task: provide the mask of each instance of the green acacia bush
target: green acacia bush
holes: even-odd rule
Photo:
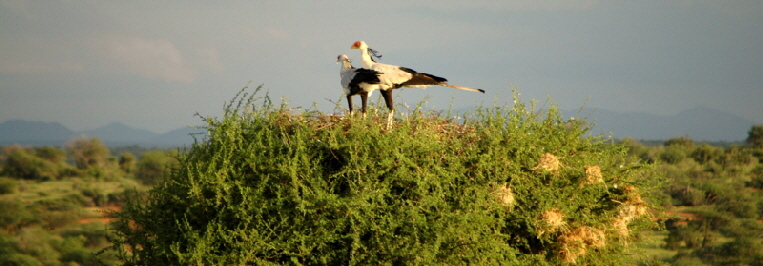
[[[428,114],[418,109],[397,120],[388,130],[382,117],[372,115],[366,119],[328,115],[315,111],[297,111],[273,104],[268,97],[258,98],[241,93],[227,106],[222,119],[206,118],[208,135],[178,157],[179,165],[144,197],[129,196],[122,212],[115,214],[117,237],[112,248],[120,252],[123,265],[432,265],[552,265],[571,262],[583,265],[619,265],[636,230],[655,225],[648,212],[648,193],[657,177],[652,167],[629,157],[624,145],[615,145],[602,138],[588,135],[580,122],[562,119],[554,105],[542,112],[517,100],[512,108],[500,106],[479,109],[460,122],[440,114]]]
[[[62,169],[58,164],[37,156],[35,150],[30,148],[24,148],[16,146],[12,146],[5,149],[8,156],[5,161],[3,167],[3,171],[1,174],[16,178],[31,180],[39,180],[41,181],[54,180],[58,178]]]

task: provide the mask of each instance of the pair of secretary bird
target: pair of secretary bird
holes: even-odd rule
[[[341,64],[340,70],[341,84],[347,97],[350,115],[353,111],[352,96],[356,95],[360,95],[362,103],[362,112],[365,117],[368,98],[375,89],[380,91],[390,112],[387,121],[388,129],[392,120],[394,110],[393,105],[392,90],[404,87],[414,87],[425,88],[429,86],[436,85],[445,86],[453,88],[484,93],[484,90],[447,84],[447,79],[426,73],[420,73],[409,68],[386,64],[378,63],[373,60],[372,55],[377,58],[381,57],[363,41],[358,41],[353,44],[351,48],[360,50],[362,64],[362,68],[354,68],[351,63],[347,55],[342,54],[337,57],[337,62]]]

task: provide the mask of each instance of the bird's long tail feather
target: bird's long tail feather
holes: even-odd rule
[[[481,89],[477,89],[473,88],[460,86],[443,83],[445,84],[438,84],[440,85],[449,87],[457,89],[472,91],[478,92],[485,93],[485,91]]]

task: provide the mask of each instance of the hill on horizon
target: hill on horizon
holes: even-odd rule
[[[29,146],[62,146],[73,138],[82,135],[99,138],[106,145],[111,147],[126,146],[165,147],[175,147],[190,146],[194,141],[192,134],[202,134],[205,130],[188,127],[180,128],[161,134],[142,129],[137,129],[119,122],[113,122],[105,126],[94,129],[77,132],[71,130],[57,122],[48,122],[17,120],[8,120],[0,124],[0,146],[16,145]]]
[[[745,140],[750,129],[756,123],[739,116],[702,106],[682,111],[675,115],[663,116],[638,112],[619,112],[603,109],[591,109],[562,111],[565,118],[575,117],[594,123],[592,133],[601,134],[619,139],[628,137],[640,140],[667,140],[671,138],[686,136],[696,141],[717,142],[739,142]],[[0,122],[0,146],[14,145],[33,146],[62,146],[74,137],[83,135],[100,138],[107,146],[181,147],[191,145],[194,141],[192,134],[204,134],[204,129],[188,127],[181,128],[162,134],[152,132],[148,130],[135,128],[120,122],[113,122],[105,126],[90,130],[75,132],[57,122],[50,122],[15,120]]]
[[[578,115],[578,111],[563,111],[566,118],[575,117],[579,119],[584,119],[595,124],[593,128],[593,133],[598,134],[611,135],[618,139],[630,137],[639,140],[666,140],[672,138],[686,136],[695,141],[718,142],[737,142],[745,140],[751,127],[756,124],[754,121],[748,120],[740,116],[703,106],[694,107],[670,116],[663,116],[640,112],[619,112],[603,109],[584,109]]]

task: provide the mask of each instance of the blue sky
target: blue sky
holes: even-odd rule
[[[15,119],[60,122],[75,131],[93,129],[115,121],[160,133],[201,122],[193,114],[220,116],[224,104],[251,80],[254,87],[262,83],[273,99],[287,99],[290,106],[307,108],[315,104],[323,111],[333,111],[335,101],[343,100],[335,56],[347,53],[359,67],[359,52],[349,48],[354,41],[363,40],[383,55],[381,62],[399,65],[448,78],[451,84],[480,88],[488,92],[483,94],[440,87],[396,91],[396,102],[412,106],[426,99],[428,108],[467,108],[496,101],[511,102],[511,86],[516,87],[524,101],[551,99],[564,109],[576,109],[582,106],[617,111],[671,115],[700,105],[742,116],[757,123],[763,123],[763,1],[467,1],[338,1],[324,2],[268,1],[26,1],[2,0],[0,10],[0,122]]]

